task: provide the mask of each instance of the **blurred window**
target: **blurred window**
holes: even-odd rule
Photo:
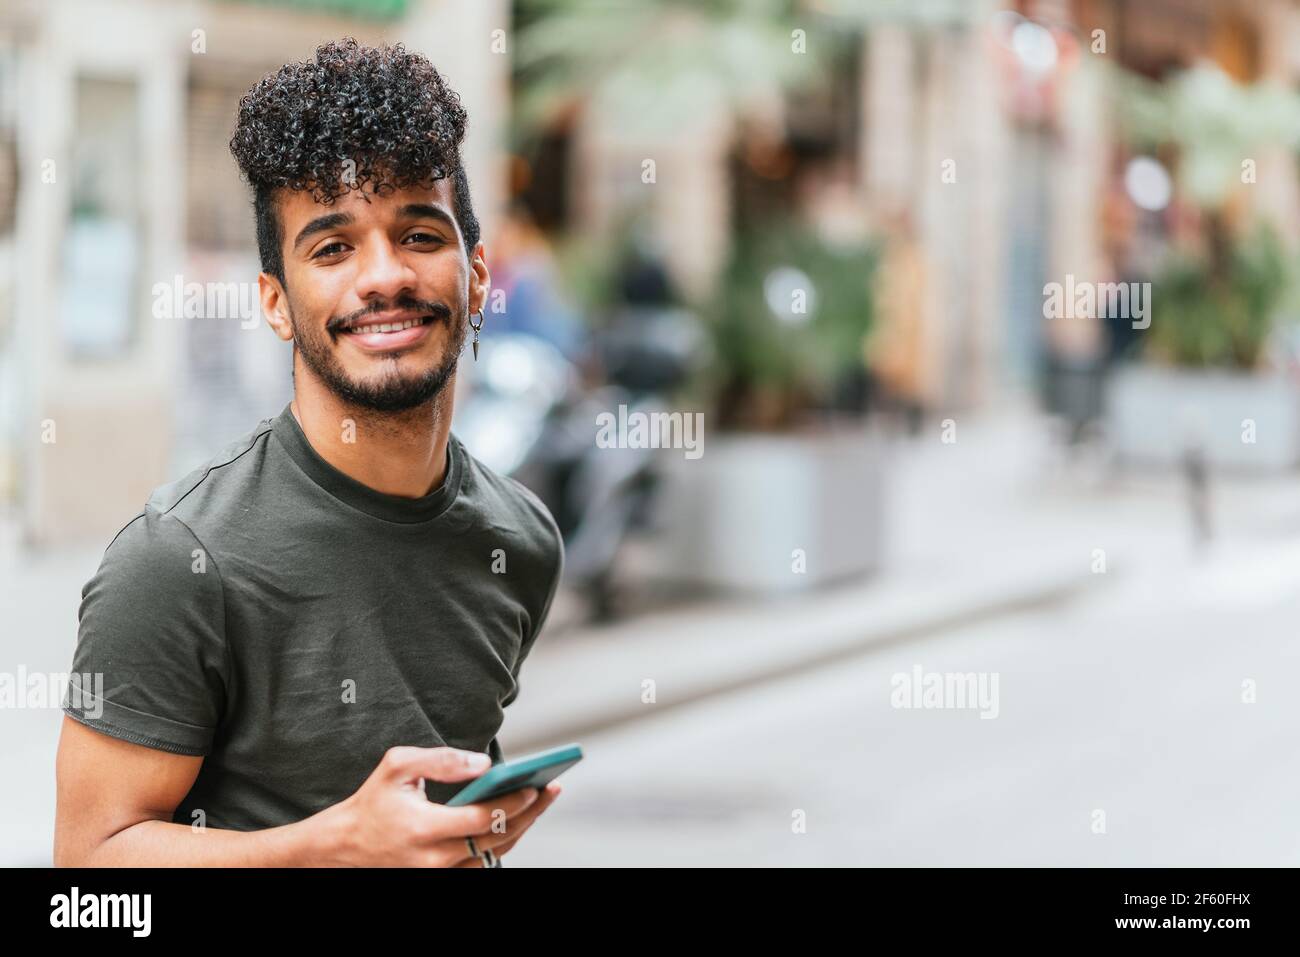
[[[184,283],[239,289],[241,303],[255,292],[259,268],[251,194],[229,150],[240,98],[266,73],[278,68],[279,62],[226,61],[211,55],[195,58],[188,79],[185,101],[185,164],[186,248],[182,266]],[[248,320],[261,315],[258,304],[253,317],[224,312],[188,318],[179,323],[183,388],[173,404],[175,438],[172,471],[184,473],[206,459],[217,448],[265,416],[277,413],[290,398],[290,352],[260,321],[249,329]]]
[[[257,68],[213,66],[191,73],[186,106],[186,175],[187,241],[192,248],[214,250],[253,250],[256,246],[250,193],[229,150],[240,98],[265,72]]]
[[[63,344],[72,358],[108,358],[128,352],[135,334],[134,322],[140,257],[139,134],[139,96],[136,82],[127,79],[81,76],[75,83],[75,120],[71,159],[71,217],[63,239],[60,311]]]

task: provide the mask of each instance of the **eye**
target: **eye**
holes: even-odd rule
[[[335,255],[345,250],[346,246],[341,242],[336,241],[328,243],[315,252],[311,258],[316,259],[326,258]]]
[[[439,236],[433,233],[427,232],[415,232],[408,235],[403,241],[405,243],[426,244],[430,243],[441,244],[444,240]]]

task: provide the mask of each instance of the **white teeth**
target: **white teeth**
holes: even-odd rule
[[[399,331],[422,324],[422,320],[416,319],[407,321],[400,323],[393,323],[373,324],[357,327],[349,331],[357,334],[380,333],[387,333]]]

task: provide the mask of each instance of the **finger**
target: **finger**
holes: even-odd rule
[[[530,820],[534,820],[552,806],[558,798],[560,791],[559,786],[552,783],[541,791],[537,799],[520,817],[527,815]]]
[[[516,842],[527,832],[534,822],[531,820],[517,827],[513,823],[507,833],[482,835],[475,837],[475,842],[480,851],[490,849],[500,857],[508,846],[512,846]]]
[[[428,868],[441,868],[474,867],[481,866],[481,862],[479,857],[469,855],[462,840],[459,849],[454,849],[451,843],[437,845],[430,849],[418,859],[422,862],[416,866]]]
[[[424,801],[414,812],[421,815],[423,836],[419,839],[420,843],[433,843],[451,839],[463,840],[464,836],[476,836],[491,833],[496,822],[514,818],[537,799],[537,788],[529,788],[465,806],[448,806]]]
[[[500,857],[500,852],[490,845],[485,837],[473,837],[475,854],[469,854],[469,846],[465,838],[454,839],[440,843],[437,852],[443,861],[455,861],[448,866],[457,867],[487,867],[483,859],[483,852],[490,849],[496,857]]]
[[[503,843],[493,846],[492,849],[498,857],[502,857],[511,851],[523,835],[536,821],[536,816],[528,825],[521,830],[512,830]],[[538,818],[547,808],[543,808],[537,815]]]
[[[500,858],[504,856],[511,851],[522,835],[517,835],[503,844],[493,848],[494,853]]]
[[[509,823],[512,829],[517,822],[534,820],[552,806],[559,796],[558,786],[553,788],[549,786],[540,792],[535,802],[518,815],[511,819]]]
[[[485,754],[448,747],[424,748],[409,746],[399,746],[388,749],[381,761],[380,770],[385,779],[395,783],[407,784],[423,778],[446,782],[459,782],[477,777],[491,766],[491,758]]]
[[[546,788],[542,796],[537,803],[535,813],[525,829],[530,826],[556,802],[563,788],[557,783],[551,782]],[[506,841],[493,849],[499,857],[511,851],[522,835],[523,831],[516,831]],[[528,813],[532,814],[532,808]]]
[[[479,837],[473,837],[473,853],[470,849],[470,838],[461,836],[443,836],[424,847],[421,853],[424,859],[436,862],[430,866],[444,867],[466,866],[467,862],[472,863],[477,860],[483,848]]]
[[[476,836],[490,833],[524,813],[539,800],[540,792],[535,788],[525,788],[518,791],[492,798],[466,806],[465,810],[473,810],[477,817],[474,825],[464,833]]]
[[[554,802],[559,792],[549,790],[541,795],[538,800],[520,814],[508,820],[504,828],[475,837],[475,844],[480,848],[490,848],[500,853],[499,849],[515,842]]]

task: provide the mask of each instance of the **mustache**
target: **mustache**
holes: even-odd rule
[[[350,324],[372,314],[394,311],[404,311],[417,312],[423,315],[432,315],[439,320],[450,320],[453,311],[446,304],[429,300],[420,300],[413,297],[405,296],[391,302],[376,301],[364,308],[345,315],[332,317],[326,324],[326,331],[336,332]]]

